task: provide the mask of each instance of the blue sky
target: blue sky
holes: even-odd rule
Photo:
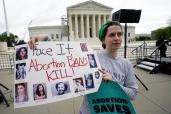
[[[29,26],[39,25],[41,23],[45,24],[49,24],[60,25],[60,19],[62,15],[66,15],[66,7],[77,4],[88,0],[5,0],[9,29],[9,31],[15,34],[19,35],[20,39],[25,37],[25,32],[27,31],[28,25],[32,19],[32,23]],[[121,9],[140,9],[142,10],[140,22],[137,24],[127,24],[136,26],[136,30],[135,31],[137,34],[142,33],[149,33],[153,30],[158,29],[158,28],[167,26],[168,24],[167,22],[170,17],[171,19],[171,10],[170,3],[171,5],[171,0],[93,0],[95,1],[108,6],[112,7],[113,9],[112,13],[117,11]],[[2,0],[0,0],[0,33],[4,32],[5,30],[5,23]]]

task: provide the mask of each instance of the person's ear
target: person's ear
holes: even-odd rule
[[[105,43],[102,43],[102,46],[105,50],[106,47]]]

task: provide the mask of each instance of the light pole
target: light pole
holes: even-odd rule
[[[7,16],[5,4],[5,1],[3,0],[3,2],[4,14],[6,27],[7,37],[10,37],[8,25]]]
[[[62,16],[61,18],[62,24],[63,26],[65,22],[67,23],[68,35],[68,41],[70,41],[70,39],[69,34],[70,36],[69,29],[69,22],[68,13],[66,18],[66,16]]]

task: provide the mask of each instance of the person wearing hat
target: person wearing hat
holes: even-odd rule
[[[130,61],[124,58],[117,56],[118,49],[121,47],[122,39],[123,32],[122,27],[120,23],[115,21],[107,21],[106,23],[102,25],[98,32],[98,37],[102,44],[104,51],[101,52],[97,54],[102,68],[103,69],[99,70],[102,74],[103,81],[104,80],[111,80],[117,82],[129,97],[132,100],[136,98],[137,92],[138,87],[134,73],[133,68],[133,67]],[[90,114],[90,109],[88,103],[87,97],[86,94],[83,98],[80,109],[80,114]],[[35,41],[39,41],[44,39],[36,37],[34,38],[32,38],[29,42],[30,47],[34,49],[34,45]]]
[[[123,32],[122,27],[120,23],[115,21],[109,21],[104,24],[101,27],[98,32],[99,38],[100,42],[101,41],[104,51],[101,52],[97,54],[102,68],[103,69],[99,71],[102,73],[103,80],[111,80],[117,82],[129,97],[132,100],[136,98],[137,92],[138,87],[134,73],[132,64],[127,59],[117,56],[118,49],[121,47],[122,39]],[[84,95],[80,109],[80,114],[90,114],[90,109],[88,103],[87,97],[85,96]]]

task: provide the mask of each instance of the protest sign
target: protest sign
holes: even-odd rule
[[[117,82],[109,81],[102,81],[102,82],[98,91],[99,92],[92,93],[87,95],[88,100],[90,108],[90,110],[91,114],[136,114],[134,109],[127,95],[126,94],[118,84]]]
[[[15,76],[14,81],[15,84],[14,89],[14,107],[17,108],[23,107],[32,106],[43,104],[60,101],[91,93],[96,92],[100,85],[102,77],[98,70],[101,69],[99,61],[97,56],[90,47],[87,46],[86,43],[78,42],[40,42],[36,45],[36,49],[31,50],[27,44],[18,46],[16,48]]]

